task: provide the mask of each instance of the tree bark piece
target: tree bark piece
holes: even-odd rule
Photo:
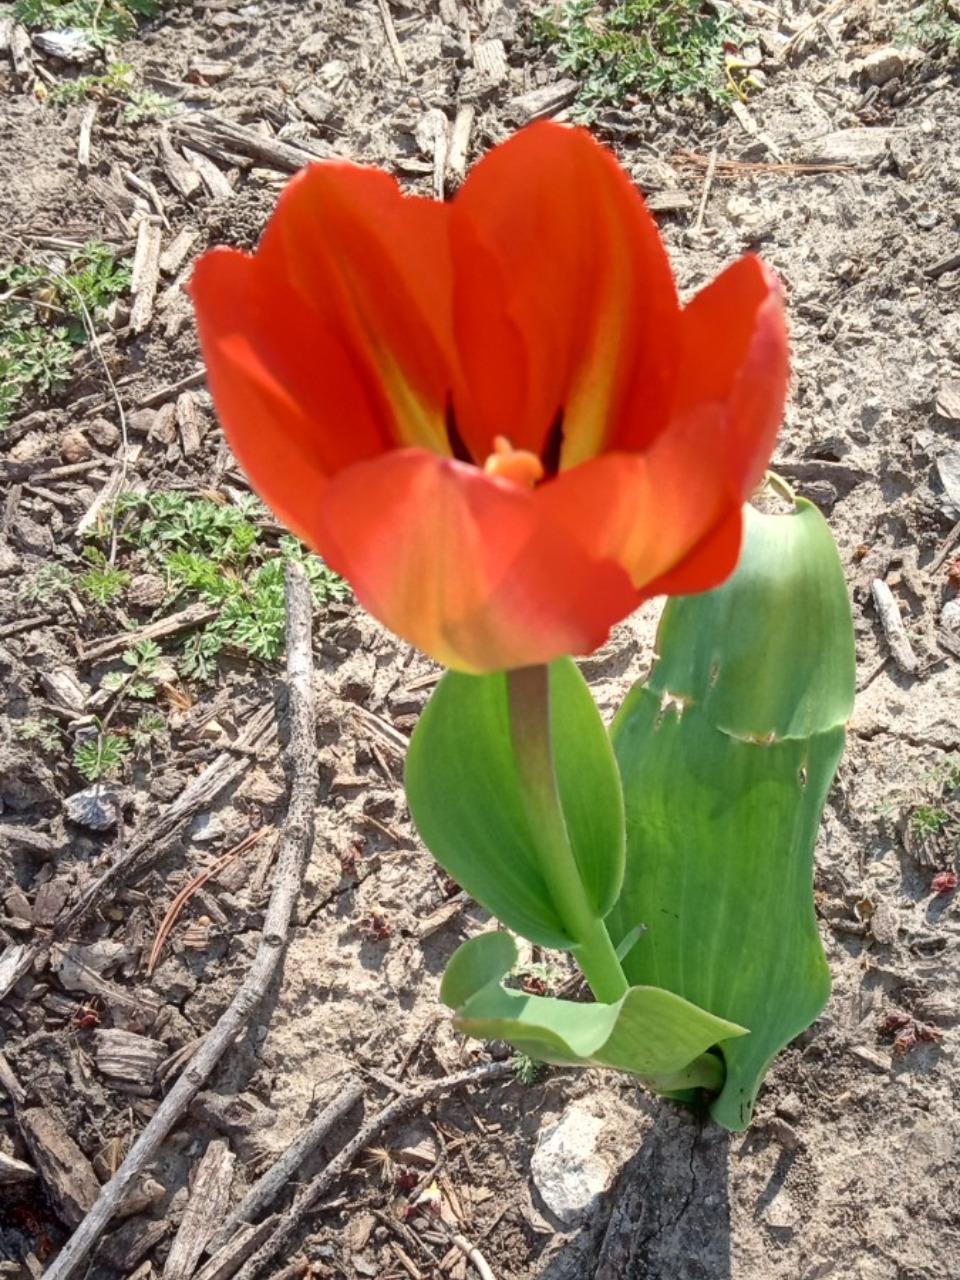
[[[72,1226],[78,1226],[96,1202],[100,1192],[100,1186],[92,1167],[81,1150],[67,1132],[65,1126],[53,1113],[42,1107],[21,1110],[17,1117],[19,1127],[43,1181],[64,1220]]]
[[[189,1200],[164,1268],[162,1280],[191,1280],[195,1267],[228,1203],[233,1176],[235,1157],[224,1140],[217,1139],[210,1142],[198,1167]]]

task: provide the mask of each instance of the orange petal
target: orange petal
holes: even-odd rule
[[[664,422],[676,362],[679,306],[665,249],[639,195],[612,155],[584,132],[544,122],[522,130],[482,159],[469,175],[452,205],[451,238],[455,268],[454,323],[466,384],[456,397],[458,427],[476,459],[489,456],[495,435],[506,434],[515,447],[543,455],[559,410],[564,410],[561,468],[571,467],[601,451],[629,399],[630,387],[643,387],[642,421],[651,437]]]
[[[257,486],[274,489],[288,482],[294,456],[327,475],[393,445],[416,442],[449,453],[444,420],[455,360],[451,330],[451,272],[445,207],[429,200],[405,197],[386,174],[347,165],[323,164],[301,172],[287,187],[253,257],[218,249],[200,259],[191,284],[202,347],[220,417],[233,447]],[[270,455],[279,442],[277,458],[271,474]],[[263,417],[264,395],[274,411]]]
[[[350,581],[361,603],[388,627],[447,666],[474,674],[547,662],[563,654],[590,652],[604,642],[611,626],[630,612],[638,599],[625,573],[614,563],[599,563],[584,552],[581,544],[548,519],[536,492],[488,477],[475,467],[438,458],[421,450],[405,450],[350,468],[327,486],[316,517],[314,543],[331,566]]]
[[[748,255],[727,269],[694,297],[681,316],[682,357],[671,416],[676,419],[712,403],[724,406],[722,428],[729,475],[744,500],[767,469],[783,417],[789,380],[789,349],[781,285],[773,274],[756,256]]]

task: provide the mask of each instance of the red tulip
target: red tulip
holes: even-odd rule
[[[789,369],[780,287],[758,258],[744,257],[681,308],[663,245],[639,195],[613,157],[581,130],[539,123],[520,132],[482,159],[449,204],[404,195],[389,175],[340,162],[317,163],[291,180],[253,256],[219,247],[200,259],[191,284],[210,387],[229,441],[257,491],[285,523],[351,583],[362,605],[394,631],[452,669],[485,673],[597,649],[615,624],[653,594],[705,591],[730,576],[739,554],[742,505],[767,466],[783,408]]]

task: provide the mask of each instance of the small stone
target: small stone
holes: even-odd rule
[[[80,430],[69,430],[62,436],[60,443],[60,457],[64,463],[70,465],[87,461],[92,455],[92,450],[88,440]]]
[[[97,417],[88,423],[86,428],[90,436],[98,446],[106,450],[114,448],[120,442],[120,430],[114,423],[103,417]]]
[[[132,411],[127,417],[127,426],[129,434],[140,435],[145,435],[149,434],[156,416],[156,410],[149,408],[143,408]]]
[[[22,567],[22,559],[4,542],[0,542],[0,576],[14,573],[20,571]]]
[[[221,839],[224,834],[224,827],[219,815],[207,813],[198,815],[191,824],[189,831],[190,838],[199,843],[206,843]]]
[[[853,65],[863,84],[882,86],[892,79],[903,75],[904,69],[904,61],[899,51],[889,46],[877,50]]]
[[[936,402],[936,411],[938,415],[950,421],[960,421],[960,379],[949,379],[942,383],[938,392]]]
[[[97,831],[106,831],[117,825],[119,814],[119,806],[116,794],[106,790],[100,785],[95,785],[66,798],[64,802],[65,816],[73,823]]]
[[[134,575],[129,584],[126,594],[126,602],[132,608],[147,610],[151,610],[161,606],[166,596],[166,586],[164,578],[160,574],[146,573]]]
[[[960,597],[947,601],[943,606],[940,617],[940,625],[949,632],[960,635]]]
[[[531,1173],[538,1192],[547,1208],[565,1225],[574,1226],[585,1218],[609,1185],[612,1175],[609,1165],[596,1154],[597,1141],[604,1126],[604,1121],[578,1104],[572,1104],[557,1122],[545,1128],[541,1133],[531,1161]]]
[[[31,431],[20,438],[9,451],[9,459],[14,462],[28,465],[40,459],[46,452],[48,445],[48,436],[38,431]]]

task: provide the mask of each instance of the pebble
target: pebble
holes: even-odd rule
[[[614,1171],[596,1152],[597,1143],[605,1122],[578,1103],[570,1106],[557,1121],[542,1130],[530,1164],[533,1180],[545,1206],[565,1225],[574,1226],[584,1219],[610,1184]]]
[[[904,61],[899,51],[890,46],[876,50],[853,65],[863,83],[881,86],[894,78],[902,76],[904,71]]]
[[[76,824],[97,831],[105,831],[117,825],[119,814],[118,798],[115,793],[104,789],[101,785],[94,785],[64,799],[64,809],[67,819]]]
[[[88,460],[92,454],[91,445],[80,430],[70,430],[63,435],[60,442],[60,457],[65,464],[76,464]]]

